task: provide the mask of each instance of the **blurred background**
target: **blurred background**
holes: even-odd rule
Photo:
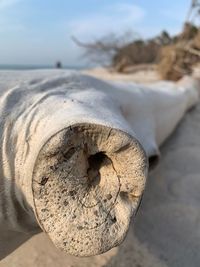
[[[71,1],[55,0],[42,1],[36,0],[0,0],[0,68],[50,68],[55,66],[69,68],[86,68],[100,65],[107,66],[109,65],[114,66],[117,71],[123,71],[124,67],[129,67],[136,64],[158,62],[160,46],[167,45],[174,43],[183,30],[184,23],[189,22],[198,26],[198,11],[199,5],[198,1],[184,0],[169,1],[125,0],[88,0],[84,1],[80,0]],[[129,59],[123,54],[128,53]],[[140,58],[137,57],[139,52]]]

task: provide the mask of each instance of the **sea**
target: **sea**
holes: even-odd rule
[[[47,65],[25,65],[9,64],[0,64],[0,70],[30,70],[47,69],[55,69],[55,66]],[[62,66],[62,69],[78,70],[82,70],[86,68],[86,66]]]

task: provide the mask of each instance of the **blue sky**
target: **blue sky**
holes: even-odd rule
[[[0,0],[0,64],[54,64],[57,60],[61,60],[65,65],[79,65],[84,64],[83,60],[81,56],[82,50],[75,45],[71,40],[71,36],[74,35],[84,41],[92,40],[112,32],[119,34],[125,31],[131,31],[136,32],[143,37],[150,37],[164,29],[173,34],[180,31],[182,23],[185,18],[190,4],[190,0],[134,0],[51,0]]]

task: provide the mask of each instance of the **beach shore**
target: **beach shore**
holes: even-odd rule
[[[96,77],[102,79],[107,80],[124,81],[131,82],[148,83],[156,82],[156,81],[160,80],[160,78],[157,72],[151,69],[147,70],[142,70],[132,73],[126,74],[113,72],[113,71],[108,69],[99,67],[100,68],[95,68],[83,70],[82,73]]]

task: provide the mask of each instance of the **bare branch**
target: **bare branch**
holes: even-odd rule
[[[72,41],[73,39],[74,43],[80,47],[84,48],[84,55],[87,59],[88,58],[94,62],[102,65],[109,64],[109,66],[113,58],[123,47],[137,39],[139,39],[138,35],[134,33],[130,32],[126,32],[121,35],[116,35],[118,34],[111,33],[100,38],[89,42],[83,42],[74,36],[72,36]]]

